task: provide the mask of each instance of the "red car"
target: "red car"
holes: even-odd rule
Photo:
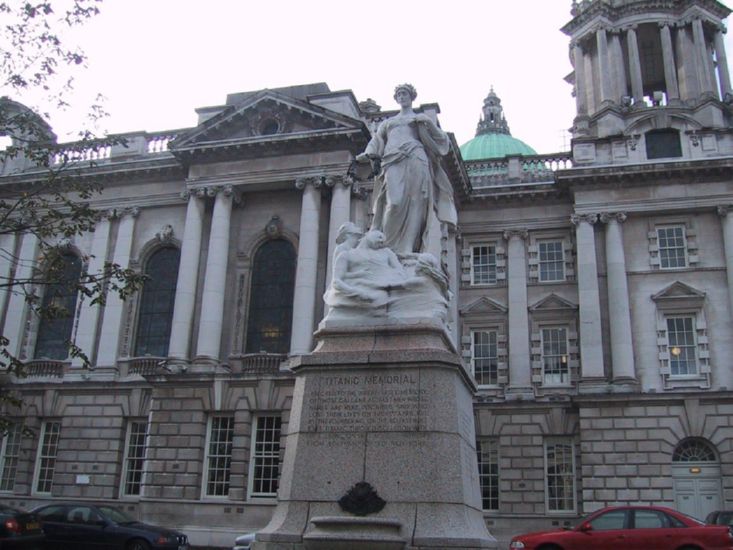
[[[515,536],[510,543],[510,550],[695,550],[733,550],[733,530],[726,526],[707,525],[691,517],[668,508],[657,506],[623,506],[621,507],[607,507],[592,514],[586,518],[574,529],[539,532]]]

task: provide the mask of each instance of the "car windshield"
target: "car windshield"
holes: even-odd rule
[[[127,515],[123,512],[115,508],[107,506],[100,506],[98,509],[106,518],[114,522],[119,524],[126,523],[131,523],[136,521]]]
[[[720,512],[717,519],[716,523],[718,524],[725,525],[733,525],[733,512]]]
[[[17,512],[17,510],[8,506],[0,505],[0,513],[9,514],[13,514]]]
[[[698,525],[706,525],[705,522],[698,519],[685,513],[680,512],[678,513]]]

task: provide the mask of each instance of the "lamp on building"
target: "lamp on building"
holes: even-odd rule
[[[670,351],[671,351],[671,354],[676,357],[680,356],[682,352],[681,348],[677,346],[673,346]]]

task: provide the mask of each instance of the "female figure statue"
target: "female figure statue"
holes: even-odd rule
[[[356,161],[381,163],[381,169],[374,192],[374,215],[371,229],[384,232],[386,245],[398,254],[403,255],[426,250],[427,229],[431,209],[435,210],[439,220],[455,224],[456,216],[452,188],[446,174],[440,166],[440,158],[449,152],[450,142],[448,136],[426,114],[416,114],[411,106],[418,93],[411,84],[401,84],[396,87],[394,97],[401,109],[399,114],[382,122],[363,154],[357,156]]]

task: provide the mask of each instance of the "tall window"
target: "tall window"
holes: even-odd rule
[[[253,446],[250,464],[250,496],[257,497],[276,497],[279,479],[281,416],[258,416],[255,421]]]
[[[497,331],[486,331],[478,330],[472,332],[472,364],[475,380],[478,385],[496,385],[498,376],[498,356],[497,335]]]
[[[570,384],[568,355],[567,328],[563,327],[550,327],[542,329],[541,333],[542,345],[542,360],[544,385],[556,386],[557,385],[566,385]]]
[[[546,472],[546,490],[547,508],[549,512],[571,512],[575,510],[575,474],[573,444],[568,441],[546,442],[545,452]]]
[[[685,233],[685,229],[683,225],[677,225],[673,226],[657,227],[657,235],[659,252],[660,268],[665,269],[682,268],[687,266],[687,249]]]
[[[288,353],[290,345],[296,260],[295,251],[290,243],[281,238],[264,243],[257,251],[254,257],[248,318],[246,352],[251,353],[265,352],[276,353]]]
[[[499,498],[499,474],[498,451],[498,442],[495,440],[479,439],[476,443],[479,473],[479,478],[482,500],[482,508],[485,510],[498,510]]]
[[[227,496],[229,492],[230,474],[234,428],[234,419],[230,416],[215,416],[210,418],[206,460],[206,469],[207,473],[205,491],[206,496]]]
[[[82,264],[80,259],[72,254],[65,254],[59,259],[58,264],[51,266],[50,276],[55,282],[47,286],[43,295],[42,308],[49,315],[41,318],[36,339],[35,357],[59,360],[65,360],[68,356],[69,346],[73,328],[78,293],[76,285],[81,275]]]
[[[496,284],[497,280],[497,270],[496,245],[476,245],[471,248],[471,284],[475,285],[492,284]]]
[[[122,492],[123,496],[139,496],[141,492],[142,478],[145,456],[146,421],[130,421],[128,424],[123,473],[124,477]]]
[[[140,299],[140,303],[135,350],[135,355],[139,357],[147,355],[163,357],[167,356],[172,323],[172,319],[180,257],[180,251],[173,247],[166,247],[155,252],[147,261],[144,272],[150,278],[145,281]]]
[[[0,442],[0,491],[13,491],[20,452],[20,445],[22,433],[22,424],[16,423],[9,427],[8,431]]]
[[[698,374],[696,355],[696,347],[695,336],[696,330],[694,317],[690,316],[675,316],[666,318],[670,371],[670,376],[686,376]]]
[[[563,242],[560,240],[553,240],[549,241],[538,241],[539,281],[544,282],[561,281],[565,280]]]
[[[35,492],[44,494],[51,492],[57,454],[61,423],[56,421],[43,423],[39,443],[39,448],[36,463],[36,467]]]

